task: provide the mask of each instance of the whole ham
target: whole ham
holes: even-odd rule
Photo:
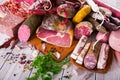
[[[116,31],[112,31],[109,38],[109,45],[115,50],[119,52],[120,52],[120,34],[119,36],[120,32],[120,29]]]
[[[64,23],[64,19],[63,18],[59,18],[57,15],[51,14],[50,15],[46,15],[44,19],[43,20],[42,25],[38,28],[37,33],[36,33],[38,38],[48,43],[63,47],[70,47],[72,43],[73,37],[73,31],[72,27],[73,27],[71,22],[68,20],[68,21],[65,25]]]

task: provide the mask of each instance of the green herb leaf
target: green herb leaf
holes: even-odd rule
[[[57,61],[53,60],[52,56],[53,54],[54,53],[50,52],[48,54],[40,56],[37,56],[33,62],[32,61],[32,66],[38,70],[35,72],[33,77],[29,78],[26,79],[29,80],[38,80],[39,76],[42,80],[52,80],[53,75],[57,74],[62,70],[62,66],[68,63],[69,62],[69,58],[67,58],[64,60],[60,62],[55,62]]]

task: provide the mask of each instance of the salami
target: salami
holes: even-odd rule
[[[107,33],[108,32],[105,27],[101,25],[100,27],[99,21],[98,23],[94,18],[90,17],[88,17],[87,20],[90,21],[97,31],[104,33]]]
[[[89,69],[94,69],[96,67],[97,63],[97,61],[101,47],[101,43],[99,42],[95,45],[95,49],[93,51],[93,47],[94,43],[93,41],[88,52],[84,59],[84,66]]]
[[[20,27],[18,31],[18,37],[21,42],[25,42],[29,40],[30,36],[36,31],[37,27],[41,24],[42,18],[41,16],[33,15],[30,16],[30,17],[26,19]]]

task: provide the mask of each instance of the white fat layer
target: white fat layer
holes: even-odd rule
[[[62,34],[58,32],[56,36],[60,36],[62,39],[65,35],[66,34]]]
[[[0,46],[2,46],[5,42],[9,41],[11,37],[5,34],[1,33],[0,34]]]
[[[89,48],[91,43],[86,43],[85,47],[83,49],[80,54],[77,58],[76,62],[82,65],[83,63],[84,58]]]
[[[108,49],[105,47],[108,47],[107,44],[103,43],[101,47],[100,53],[97,66],[98,69],[104,69],[105,67],[105,65],[107,60],[106,56],[107,58],[108,53],[106,49]]]
[[[85,46],[86,42],[88,39],[87,37],[83,35],[80,39],[75,48],[72,54],[74,54],[74,55],[78,56],[80,51],[78,50],[83,50],[81,49]],[[72,55],[70,56],[74,59],[75,58],[76,60],[77,56],[76,58],[73,56]]]

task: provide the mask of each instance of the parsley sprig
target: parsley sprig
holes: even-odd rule
[[[56,62],[54,59],[53,61],[52,54],[53,56],[52,52],[49,52],[48,54],[40,56],[37,56],[33,62],[32,61],[32,66],[38,70],[35,72],[33,77],[29,78],[26,79],[29,80],[38,80],[38,79],[40,76],[42,80],[52,80],[53,76],[53,75],[57,74],[62,70],[62,66],[68,63],[69,62],[69,58],[67,58],[64,60],[60,62]]]

